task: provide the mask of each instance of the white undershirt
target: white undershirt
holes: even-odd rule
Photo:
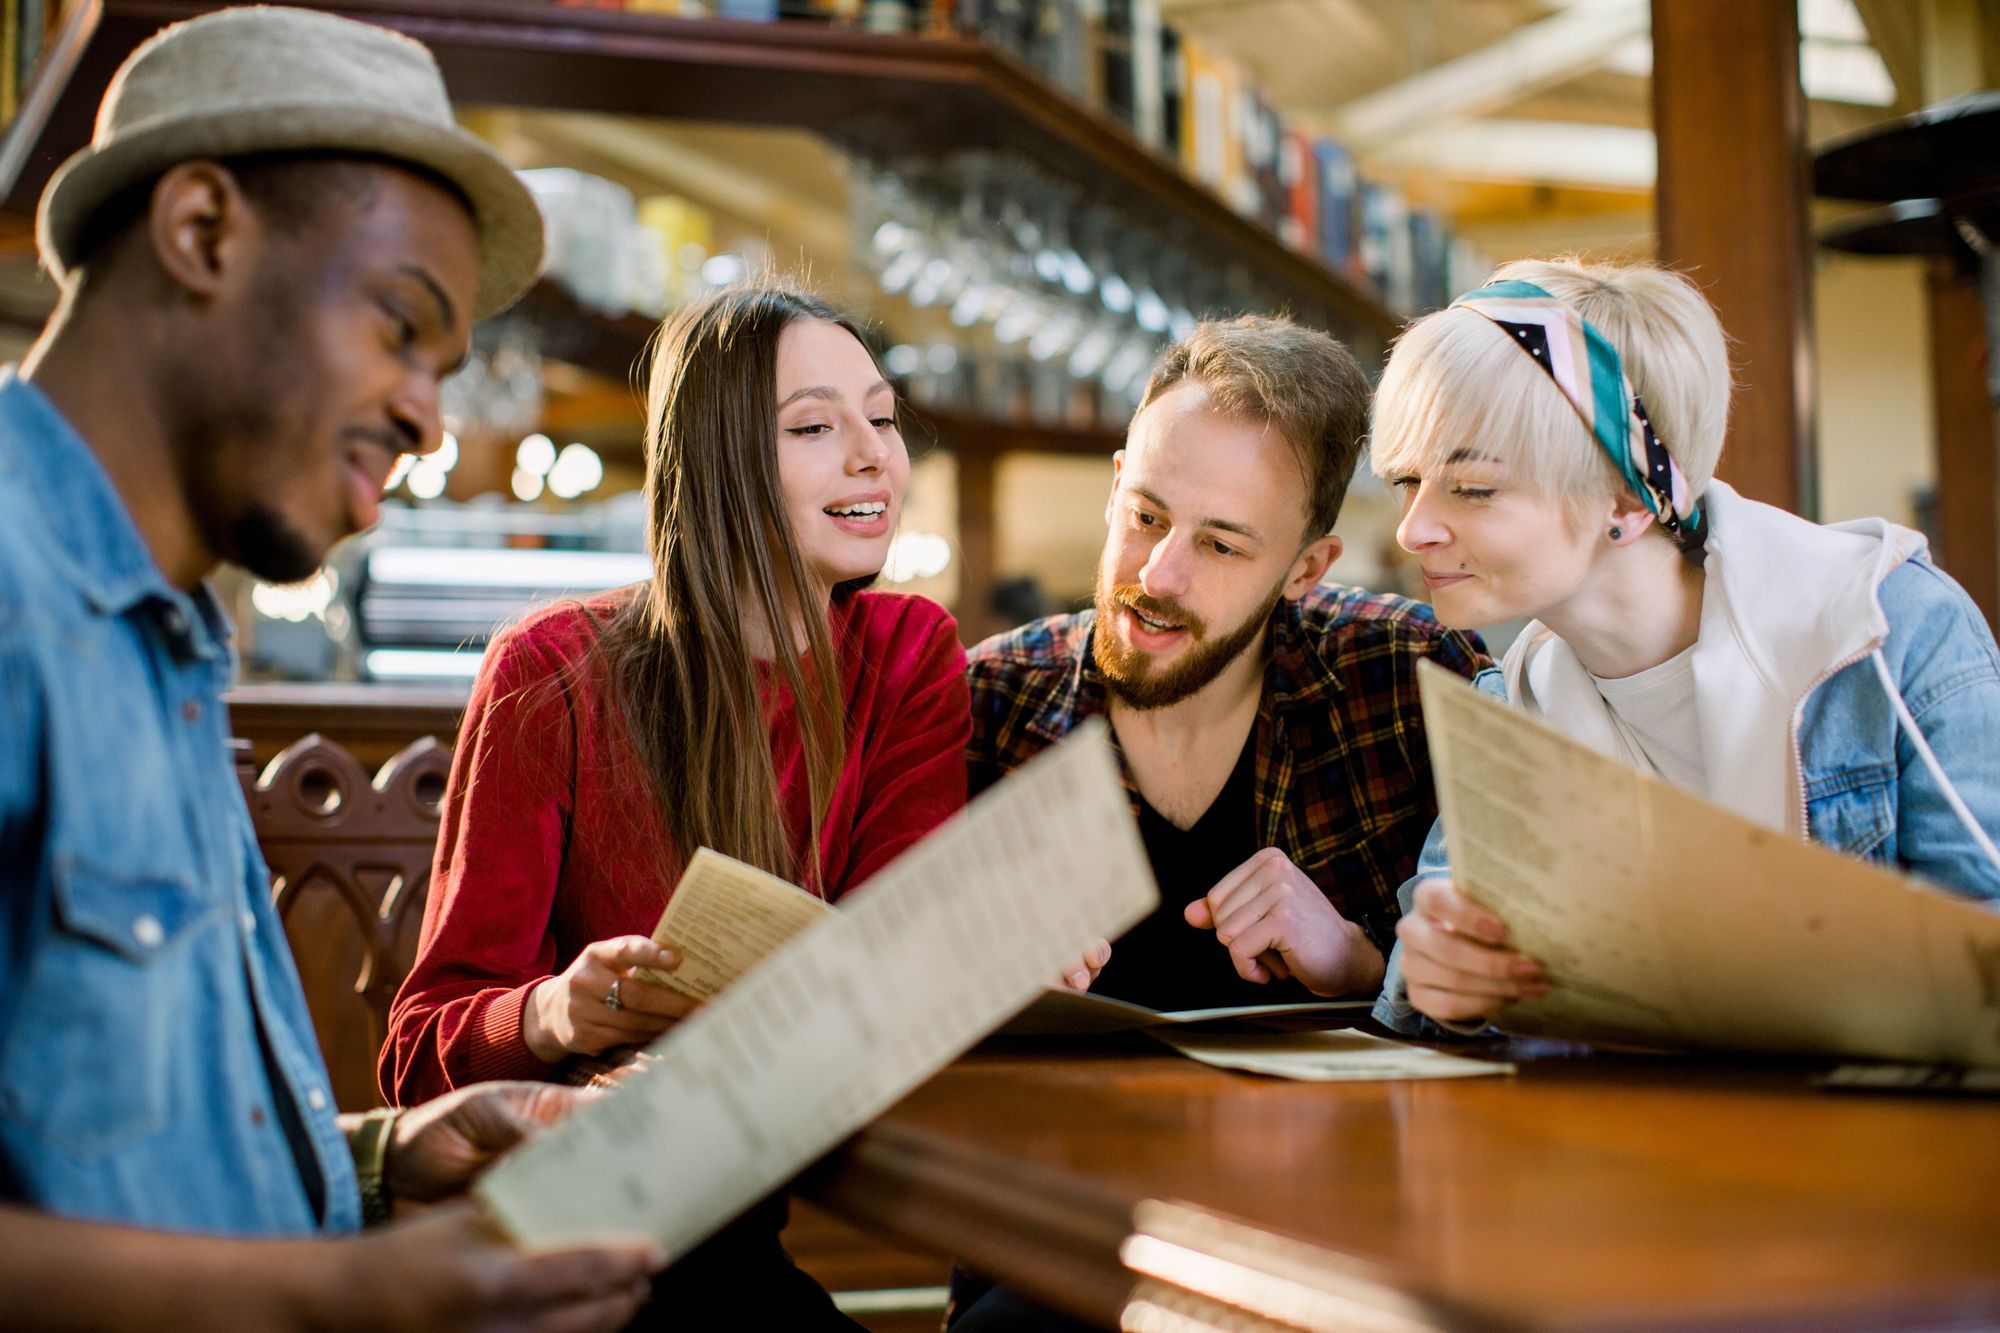
[[[1706,776],[1701,747],[1692,659],[1693,646],[1656,666],[1628,677],[1613,679],[1591,677],[1610,711],[1621,738],[1654,774],[1683,790],[1702,795],[1706,789]]]

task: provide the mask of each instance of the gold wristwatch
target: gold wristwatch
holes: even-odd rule
[[[385,1171],[396,1124],[407,1108],[386,1106],[366,1112],[348,1140],[355,1168],[362,1207],[363,1227],[374,1227],[389,1220],[392,1200],[385,1184]]]

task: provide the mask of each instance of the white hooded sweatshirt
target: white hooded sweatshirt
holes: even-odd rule
[[[1799,757],[1798,730],[1807,698],[1819,684],[1881,646],[1890,628],[1877,596],[1881,583],[1898,567],[1927,548],[1923,535],[1878,517],[1822,526],[1743,496],[1716,480],[1702,496],[1710,524],[1699,630],[1691,661],[1707,799],[1770,829],[1806,837],[1806,799]],[[1566,643],[1538,621],[1521,633],[1502,662],[1509,699],[1599,752],[1643,769],[1647,765],[1626,740],[1596,684]]]

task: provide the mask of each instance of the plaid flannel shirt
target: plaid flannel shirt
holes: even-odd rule
[[[1491,664],[1477,636],[1441,627],[1427,606],[1404,598],[1323,583],[1299,599],[1281,601],[1273,614],[1264,692],[1254,732],[1254,799],[1260,843],[1280,848],[1386,955],[1394,942],[1399,887],[1410,875],[1437,813],[1415,671],[1417,661],[1427,657],[1468,678]],[[970,789],[975,795],[1059,740],[1087,718],[1106,713],[1106,688],[1090,649],[1094,611],[1047,618],[979,643],[967,657],[974,721],[968,751]],[[1139,797],[1121,750],[1119,764],[1136,813]]]

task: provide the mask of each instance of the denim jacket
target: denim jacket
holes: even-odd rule
[[[226,622],[206,587],[190,596],[168,585],[97,458],[39,390],[2,371],[0,379],[0,669],[0,1199],[82,1218],[224,1234],[272,1236],[353,1229],[359,1218],[353,1167],[229,752],[221,693],[232,673]]]
[[[1830,531],[1873,534],[1901,546],[1895,557],[1870,567],[1865,558],[1849,571],[1856,587],[1804,589],[1758,570],[1770,598],[1783,600],[1803,620],[1825,620],[1836,603],[1856,622],[1879,608],[1879,622],[1853,630],[1814,671],[1810,660],[1793,668],[1816,680],[1796,708],[1792,728],[1798,763],[1780,754],[1789,777],[1778,797],[1779,808],[1803,803],[1806,834],[1824,846],[1916,875],[1947,889],[2000,908],[2000,874],[1959,819],[1899,724],[1874,663],[1862,650],[1878,646],[1892,679],[1959,796],[1990,833],[2000,827],[2000,652],[1984,619],[1961,588],[1929,561],[1916,534],[1873,520]],[[1781,564],[1829,579],[1829,560],[1807,560],[1787,543],[1815,541],[1796,530],[1810,526],[1724,492],[1716,529],[1733,516],[1745,527],[1756,526]],[[1374,1016],[1404,1032],[1437,1031],[1408,1005],[1397,946]],[[1416,884],[1449,869],[1441,820],[1426,841],[1416,874],[1399,890],[1402,911],[1410,912]],[[1728,626],[1754,656],[1770,646],[1757,641],[1775,633],[1762,615],[1749,614]],[[1492,668],[1474,682],[1494,697],[1509,698],[1509,677]],[[1797,646],[1788,639],[1778,657]],[[1705,610],[1703,636],[1712,633]]]

